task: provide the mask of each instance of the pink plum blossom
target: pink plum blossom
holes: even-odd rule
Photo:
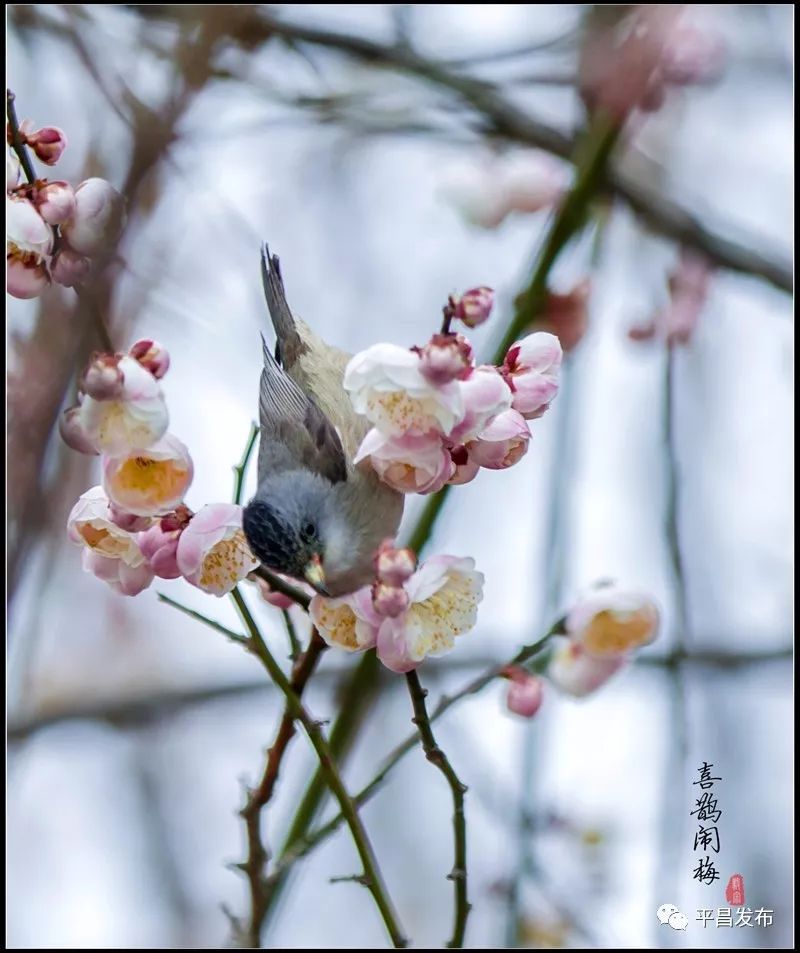
[[[494,290],[483,285],[469,290],[459,297],[453,299],[453,317],[460,319],[468,328],[476,328],[485,322],[490,316],[494,302]]]
[[[587,654],[601,659],[618,658],[652,642],[658,634],[659,612],[653,600],[646,595],[611,585],[596,588],[575,603],[566,616],[565,630],[570,639]]]
[[[407,609],[410,601],[408,594],[402,586],[394,586],[379,581],[373,584],[371,591],[373,606],[378,616],[389,618],[395,618]]]
[[[447,483],[455,468],[450,456],[440,437],[434,434],[429,436],[406,436],[395,438],[383,436],[376,427],[367,433],[354,459],[355,464],[369,457],[373,467],[383,482],[401,492],[426,494],[435,492]]]
[[[130,513],[142,516],[153,516],[166,514],[175,508],[183,499],[193,479],[193,463],[187,447],[173,435],[167,434],[147,449],[131,451],[119,456],[105,456],[103,460],[103,485],[109,497],[116,505]]]
[[[177,563],[182,575],[193,585],[218,597],[227,594],[260,563],[250,550],[242,528],[242,508],[236,504],[207,504],[193,517],[180,536],[177,549]]]
[[[30,201],[18,196],[7,195],[6,209],[7,221],[7,291],[15,297],[24,299],[39,296],[50,282],[45,260],[51,253],[54,239],[52,229],[46,224]]]
[[[137,595],[149,586],[154,578],[154,573],[148,562],[144,560],[136,566],[132,566],[123,559],[118,557],[111,557],[104,555],[99,552],[86,549],[82,555],[82,564],[84,571],[89,572],[108,584],[115,591],[122,595],[131,596]]]
[[[350,651],[360,651],[371,648],[375,645],[379,628],[383,620],[375,611],[372,602],[370,587],[365,587],[350,595],[338,598],[329,598],[317,595],[312,598],[309,609],[309,613],[311,620],[326,643]]]
[[[109,507],[109,501],[102,487],[96,486],[84,493],[70,512],[67,523],[67,532],[71,541],[103,556],[115,559],[120,559],[132,568],[137,568],[144,562],[144,558],[134,535],[118,526],[112,518]]]
[[[575,697],[583,697],[596,691],[626,664],[627,658],[623,656],[601,658],[588,654],[576,642],[562,639],[550,659],[546,674],[548,678],[560,692]]]
[[[79,391],[97,400],[107,400],[119,398],[123,392],[124,379],[123,370],[119,367],[121,355],[95,352],[92,356],[79,381]]]
[[[65,287],[74,287],[79,284],[89,275],[91,268],[91,261],[66,246],[62,246],[51,259],[50,266],[50,272],[52,280]]]
[[[458,383],[464,408],[464,414],[461,420],[447,436],[454,445],[463,444],[477,437],[485,429],[493,418],[511,407],[512,399],[511,390],[496,367],[489,365],[479,365],[467,379]]]
[[[48,181],[35,191],[33,200],[39,214],[47,224],[56,226],[62,224],[72,217],[76,208],[75,192],[66,181]]]
[[[59,432],[62,439],[70,448],[84,454],[97,456],[99,452],[89,438],[82,424],[80,414],[80,407],[76,406],[67,409],[60,414],[58,422]]]
[[[512,346],[506,355],[502,371],[513,393],[512,408],[528,420],[542,416],[557,393],[562,359],[562,348],[557,336],[546,332],[534,332]]]
[[[467,376],[472,366],[472,348],[466,338],[457,334],[435,334],[425,347],[411,349],[419,354],[421,373],[429,383],[435,386],[441,386]]]
[[[178,578],[181,574],[177,559],[177,550],[180,537],[184,529],[191,519],[191,512],[185,507],[179,507],[177,512],[161,519],[148,529],[139,535],[138,540],[142,552],[157,577],[167,579]]]
[[[364,414],[381,433],[388,437],[398,437],[408,435],[422,436],[432,432],[447,434],[464,417],[463,401],[457,381],[437,387],[430,383],[422,373],[420,357],[410,350],[396,345],[381,343],[373,346],[353,357],[347,366],[344,377],[344,387],[349,392],[353,406],[357,413]]]
[[[90,178],[81,183],[75,191],[76,208],[73,217],[62,226],[61,230],[70,247],[75,251],[91,257],[112,251],[119,237],[124,221],[124,198],[108,182],[100,178]]]
[[[450,455],[455,467],[454,471],[448,482],[451,485],[463,485],[472,481],[477,475],[480,469],[480,464],[472,458],[466,446],[462,445],[450,448]]]
[[[526,454],[531,434],[525,419],[515,410],[511,409],[499,414],[481,433],[477,439],[468,445],[469,457],[475,463],[485,468],[498,470],[511,467]]]
[[[384,541],[379,548],[375,558],[376,576],[377,580],[390,586],[402,586],[414,573],[417,563],[416,555],[409,547],[399,548],[394,547],[393,540],[389,539]]]
[[[518,667],[513,667],[507,670],[506,675],[510,682],[506,698],[506,705],[509,711],[526,718],[532,718],[537,714],[542,705],[544,694],[544,680]]]
[[[439,655],[453,649],[455,638],[473,629],[477,619],[477,607],[482,597],[484,575],[474,570],[474,559],[442,555],[432,557],[423,563],[404,585],[409,598],[409,607],[395,618],[387,618],[381,622],[377,637],[377,653],[383,664],[395,672],[407,672],[414,668],[428,655]]]
[[[160,344],[150,339],[144,339],[136,342],[129,350],[129,355],[135,359],[157,379],[163,378],[169,368],[170,358],[168,351]]]
[[[152,374],[131,357],[124,356],[119,359],[118,366],[123,375],[123,386],[121,394],[115,399],[98,400],[86,395],[81,405],[81,422],[89,438],[101,451],[113,456],[121,456],[132,450],[148,449],[166,433],[169,422],[169,416],[161,389]]]
[[[628,333],[631,340],[642,341],[657,337],[672,345],[689,343],[696,327],[708,297],[713,269],[706,258],[687,249],[681,249],[678,261],[669,278],[669,302],[648,324],[631,327]]]
[[[55,165],[61,157],[67,146],[67,139],[65,133],[57,127],[45,127],[33,131],[33,122],[25,119],[20,125],[20,132],[26,144],[31,147],[40,161],[49,166]]]

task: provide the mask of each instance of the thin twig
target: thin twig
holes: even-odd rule
[[[316,753],[327,784],[338,803],[347,823],[363,866],[363,882],[372,895],[395,947],[403,949],[407,944],[388,894],[369,839],[358,813],[356,805],[345,787],[319,723],[308,714],[279,665],[270,652],[240,592],[234,588],[231,595],[249,633],[248,648],[262,663],[273,681],[284,695],[293,720],[300,722]]]
[[[268,752],[266,762],[260,782],[248,792],[247,801],[240,813],[245,822],[248,849],[246,861],[238,866],[247,876],[250,895],[250,916],[245,937],[250,948],[259,948],[261,933],[268,895],[264,873],[268,857],[267,851],[261,838],[261,813],[273,796],[283,758],[295,731],[295,718],[288,700],[274,741]],[[289,685],[295,697],[300,699],[308,681],[327,646],[314,627],[308,647],[294,666]]]
[[[245,449],[241,460],[238,465],[233,467],[234,473],[234,486],[233,501],[235,505],[240,505],[243,488],[243,484],[246,471],[259,431],[259,426],[252,422]]]
[[[299,658],[301,651],[301,645],[299,640],[294,622],[289,611],[283,608],[281,611],[289,642],[290,648],[290,660],[294,663]]]
[[[405,674],[414,711],[413,721],[417,726],[426,758],[442,772],[451,788],[453,800],[454,864],[448,878],[454,882],[454,922],[452,936],[447,944],[448,948],[462,948],[470,906],[468,898],[466,823],[464,807],[464,795],[467,789],[459,779],[443,750],[437,745],[427,713],[425,699],[427,692],[421,685],[416,669]]]
[[[252,571],[251,575],[257,576],[267,582],[271,589],[286,596],[307,611],[310,605],[311,597],[301,589],[287,582],[267,568],[262,565]]]
[[[467,697],[478,693],[495,679],[501,676],[509,666],[520,666],[536,657],[547,645],[551,637],[563,632],[564,620],[560,618],[543,637],[535,642],[523,647],[512,659],[502,664],[493,666],[489,671],[471,680],[452,696],[443,696],[429,717],[431,724],[440,718],[453,706]],[[282,883],[292,865],[307,854],[326,838],[336,831],[345,819],[341,813],[313,832],[297,836],[282,853],[273,871],[267,880],[271,883]],[[353,798],[357,807],[361,807],[377,792],[390,772],[418,743],[419,735],[415,730],[386,757],[375,777]]]
[[[247,647],[249,643],[247,637],[236,632],[198,612],[180,603],[168,596],[162,593],[158,593],[158,599],[167,604],[198,621],[200,621],[219,632],[231,641],[242,646]]]
[[[15,104],[15,94],[7,88],[7,108],[8,130],[11,140],[10,144],[18,158],[29,184],[33,184],[36,180],[36,174],[25,143],[19,129],[19,124]]]

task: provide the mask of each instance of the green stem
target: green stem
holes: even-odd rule
[[[463,947],[466,924],[470,908],[467,892],[467,857],[466,824],[464,808],[464,795],[467,789],[461,782],[442,749],[437,745],[427,713],[425,701],[427,692],[422,686],[416,671],[412,670],[405,674],[414,711],[414,722],[417,726],[426,758],[443,773],[451,789],[453,799],[454,865],[448,877],[454,884],[454,924],[451,938],[447,945],[450,949]]]
[[[300,643],[293,620],[288,610],[284,609],[281,610],[290,646],[290,661],[295,662],[302,651]]]
[[[231,641],[243,646],[248,647],[248,639],[243,635],[239,634],[202,614],[176,601],[162,593],[158,593],[158,599],[167,604],[198,621],[200,621],[222,634]]]
[[[344,816],[363,866],[363,882],[373,897],[395,947],[402,948],[407,945],[381,875],[369,838],[358,814],[356,806],[345,787],[329,746],[318,723],[306,711],[280,666],[270,652],[239,590],[235,588],[230,594],[249,633],[248,647],[261,662],[273,681],[285,696],[287,707],[295,720],[300,722],[316,753],[327,785],[336,799]]]
[[[564,633],[564,619],[560,618],[539,640],[524,647],[508,662],[496,666],[488,672],[470,681],[453,695],[442,697],[429,718],[431,724],[440,718],[453,706],[467,697],[478,693],[494,680],[502,675],[508,667],[523,665],[533,659],[545,648],[552,637]],[[276,885],[284,882],[290,868],[298,860],[305,856],[320,843],[337,830],[344,820],[343,814],[338,814],[333,819],[310,834],[300,834],[282,853],[268,881]],[[359,808],[378,791],[391,771],[418,743],[419,735],[415,730],[385,758],[381,768],[373,778],[353,799]],[[309,826],[313,818],[308,819]]]
[[[255,423],[251,423],[248,439],[242,458],[239,464],[233,468],[235,477],[234,483],[233,503],[240,506],[243,487],[244,478],[249,461],[259,432],[259,428]]]

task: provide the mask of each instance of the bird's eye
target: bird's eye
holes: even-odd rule
[[[309,540],[316,538],[316,526],[310,522],[305,522],[301,528],[301,534],[304,539]]]

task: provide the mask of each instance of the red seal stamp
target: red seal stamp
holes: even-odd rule
[[[742,875],[738,874],[734,874],[730,878],[726,888],[725,894],[726,900],[731,906],[743,906],[745,902],[744,883]]]

